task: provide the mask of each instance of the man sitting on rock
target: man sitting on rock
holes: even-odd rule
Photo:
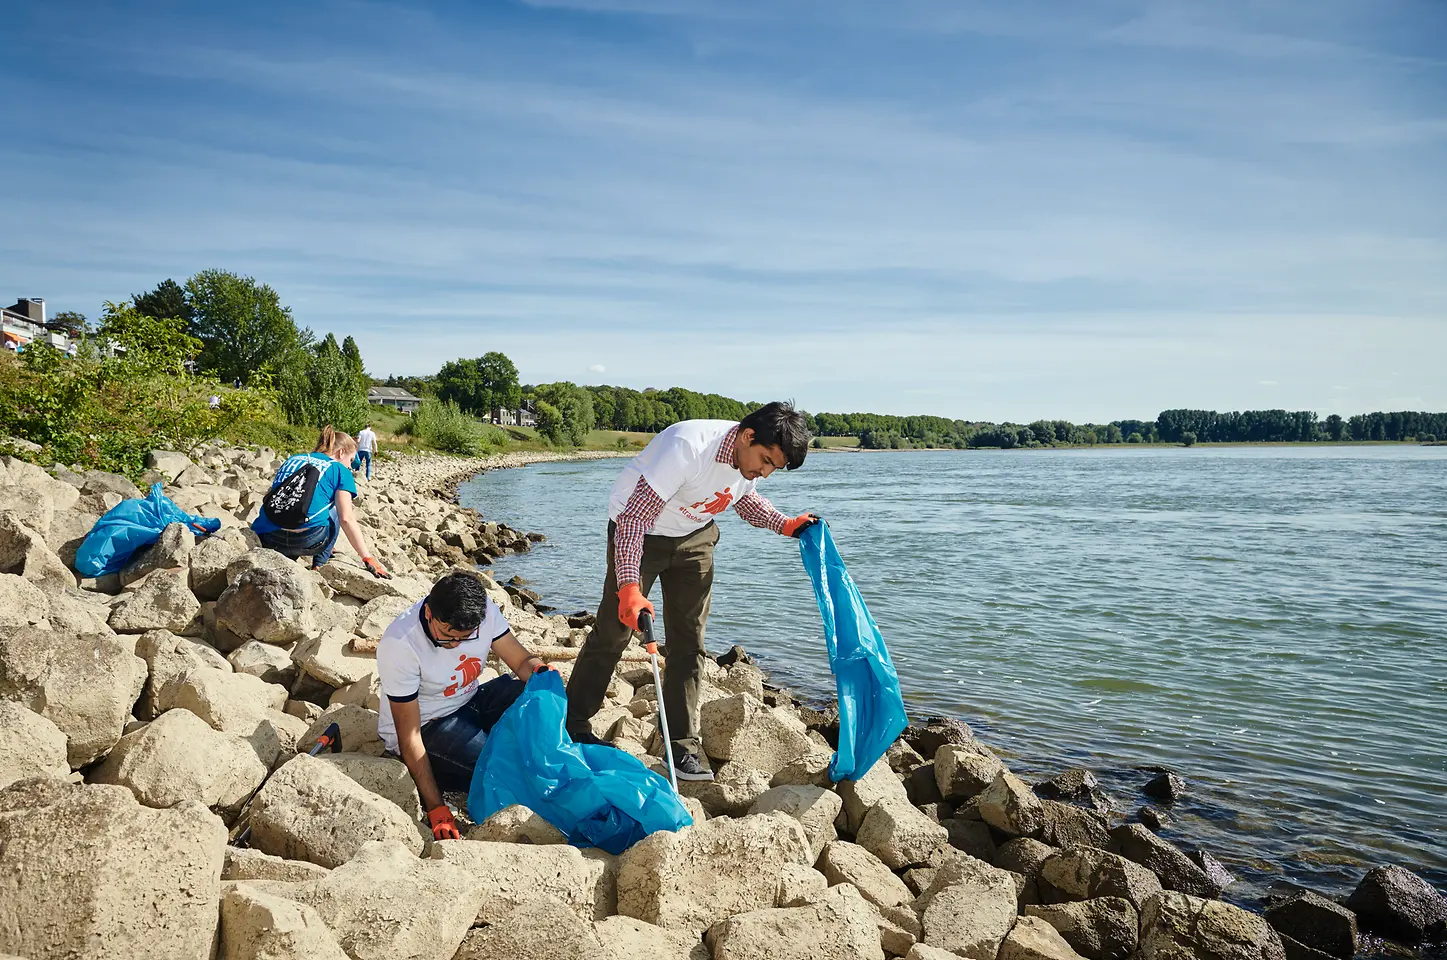
[[[415,783],[436,840],[461,838],[454,818],[441,792],[467,792],[488,732],[520,694],[534,671],[553,669],[520,645],[498,607],[488,598],[480,578],[463,572],[453,572],[440,579],[426,596],[398,617],[385,631],[376,650],[380,689],[379,734],[389,750],[402,757]],[[479,683],[491,649],[521,679],[505,676]]]
[[[568,685],[568,732],[576,742],[598,743],[587,722],[601,707],[612,673],[639,622],[640,612],[655,612],[646,597],[655,579],[661,581],[668,652],[662,699],[673,744],[675,772],[683,780],[713,780],[699,741],[699,692],[705,654],[704,636],[713,579],[713,551],[719,535],[714,518],[731,507],[750,524],[792,537],[818,519],[810,513],[789,519],[755,491],[756,481],[781,468],[796,469],[805,461],[810,437],[804,417],[788,403],[773,402],[749,414],[742,421],[696,420],[679,422],[663,431],[625,468],[613,486],[609,506],[607,574],[594,629],[583,646]]]

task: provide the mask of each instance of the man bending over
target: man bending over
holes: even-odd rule
[[[381,690],[379,733],[389,751],[400,755],[412,775],[436,840],[461,838],[454,818],[441,791],[467,791],[488,732],[523,691],[526,681],[535,671],[553,669],[531,654],[515,639],[499,608],[487,596],[479,577],[455,571],[441,578],[426,596],[398,617],[385,631],[377,647],[377,669]],[[479,684],[490,650],[495,650],[502,661],[521,679],[505,676]]]

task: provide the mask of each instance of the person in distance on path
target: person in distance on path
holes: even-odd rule
[[[536,672],[554,669],[522,647],[498,607],[488,598],[480,578],[464,572],[453,572],[439,579],[426,597],[401,614],[385,631],[376,650],[380,695],[378,731],[389,752],[401,756],[414,781],[436,840],[461,838],[452,812],[441,791],[464,792],[470,788],[474,768],[489,731],[524,690],[526,681]],[[479,682],[490,652],[494,650],[515,675]]]
[[[568,733],[578,743],[601,743],[589,730],[588,720],[599,710],[614,670],[643,612],[655,613],[647,595],[655,579],[661,583],[668,654],[661,698],[673,744],[675,771],[680,780],[713,780],[699,741],[699,690],[705,654],[704,637],[713,580],[713,552],[719,536],[715,518],[730,507],[752,525],[792,537],[819,518],[809,513],[788,519],[755,491],[756,482],[778,469],[797,469],[805,461],[810,437],[804,416],[787,403],[772,402],[739,421],[691,420],[669,426],[626,466],[612,488],[609,505],[607,574],[594,629],[580,652],[567,687]]]

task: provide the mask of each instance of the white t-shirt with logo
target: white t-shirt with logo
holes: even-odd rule
[[[677,423],[667,428],[625,467],[612,488],[609,510],[610,519],[616,520],[632,495],[641,476],[666,503],[650,533],[675,537],[688,535],[703,527],[755,489],[756,481],[744,479],[737,467],[716,460],[721,443],[738,422],[725,420],[691,420]]]
[[[479,678],[485,666],[492,643],[510,630],[509,624],[491,599],[486,600],[486,612],[474,636],[451,648],[438,647],[426,634],[422,620],[423,599],[417,602],[395,620],[384,632],[377,647],[377,672],[381,691],[378,732],[390,751],[399,752],[390,698],[405,699],[416,696],[422,724],[451,714],[466,704],[479,688]]]
[[[374,453],[376,449],[376,434],[368,427],[363,429],[356,438],[358,451]]]

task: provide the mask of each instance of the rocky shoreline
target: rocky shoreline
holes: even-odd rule
[[[680,785],[697,822],[680,832],[655,834],[618,857],[573,848],[531,811],[513,807],[468,828],[465,840],[432,842],[406,767],[386,755],[376,731],[375,639],[446,570],[483,564],[541,539],[454,504],[456,484],[480,471],[560,458],[546,453],[472,459],[397,454],[379,458],[357,504],[360,522],[396,580],[373,580],[346,545],[317,573],[260,547],[247,527],[279,461],[274,451],[208,446],[188,457],[156,451],[152,477],[182,509],[220,519],[222,531],[200,540],[177,524],[115,576],[82,581],[72,569],[76,548],[102,512],[141,491],[123,477],[0,459],[0,953],[23,957],[270,958],[687,958],[693,960],[876,958],[1011,960],[1353,957],[1367,929],[1407,944],[1447,937],[1447,898],[1400,867],[1373,869],[1345,905],[1302,891],[1258,915],[1218,899],[1229,878],[1206,853],[1182,851],[1144,826],[1108,815],[1088,771],[1027,785],[962,724],[943,720],[911,728],[861,780],[833,785],[826,776],[838,719],[765,686],[765,675],[738,649],[709,663],[703,687],[702,737],[719,779]],[[652,676],[639,650],[620,664],[593,731],[661,770]],[[567,674],[590,628],[587,617],[549,616],[535,593],[482,576],[521,641]],[[341,752],[305,755],[332,722],[341,727]]]

